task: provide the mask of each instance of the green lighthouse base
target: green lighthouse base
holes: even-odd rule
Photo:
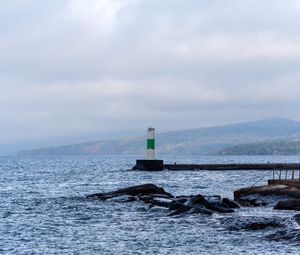
[[[136,160],[136,165],[131,169],[133,170],[150,171],[162,171],[164,169],[164,165],[163,160]]]

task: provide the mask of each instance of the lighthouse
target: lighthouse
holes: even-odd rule
[[[151,127],[148,127],[147,134],[147,159],[150,160],[154,160],[155,158],[155,129]]]
[[[136,161],[136,165],[131,169],[135,170],[139,170],[156,171],[160,171],[164,169],[164,165],[163,160],[159,160],[155,159],[155,129],[152,127],[148,127],[147,132],[146,148],[147,150],[147,159],[137,159]]]

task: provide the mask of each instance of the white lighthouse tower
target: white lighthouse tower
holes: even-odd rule
[[[160,171],[164,169],[164,165],[163,160],[159,160],[155,159],[155,129],[151,127],[148,127],[147,132],[147,147],[146,145],[147,151],[147,159],[137,159],[136,161],[136,165],[131,169],[135,170],[139,170],[156,171]]]
[[[155,158],[155,129],[151,127],[148,127],[147,134],[147,159],[150,160],[154,160]]]

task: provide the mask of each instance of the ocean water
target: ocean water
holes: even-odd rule
[[[254,231],[240,230],[235,231],[226,229],[222,223],[222,218],[249,217],[279,217],[287,221],[297,212],[275,211],[270,207],[250,208],[242,208],[229,215],[215,214],[211,216],[195,215],[186,215],[178,217],[167,217],[168,211],[160,207],[150,207],[142,202],[95,201],[86,199],[85,195],[112,190],[138,184],[153,183],[176,195],[189,195],[193,194],[216,195],[232,198],[235,189],[253,185],[265,184],[268,178],[272,178],[272,171],[182,171],[142,172],[130,170],[134,164],[136,157],[83,157],[36,157],[30,158],[4,157],[0,158],[0,254],[300,254],[299,244],[287,241],[279,242],[265,240],[265,236],[275,231],[274,229],[258,230]],[[169,157],[164,157],[165,162],[201,163],[264,162],[300,162],[300,157]]]

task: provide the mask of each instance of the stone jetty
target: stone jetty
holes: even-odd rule
[[[240,206],[233,201],[227,198],[223,198],[217,195],[213,196],[204,196],[200,194],[188,196],[174,196],[163,189],[153,184],[144,184],[121,189],[114,191],[103,193],[97,193],[86,196],[90,199],[103,200],[101,201],[118,198],[123,200],[121,201],[140,201],[146,204],[153,206],[159,206],[164,207],[169,209],[170,211],[169,215],[172,216],[181,214],[189,212],[190,213],[197,213],[209,215],[213,214],[214,212],[221,213],[229,213],[234,212],[234,208],[238,208]]]
[[[96,193],[86,196],[87,199],[118,202],[122,203],[127,202],[139,202],[149,206],[149,208],[154,207],[159,207],[167,209],[167,216],[172,217],[181,217],[187,214],[195,214],[208,217],[213,214],[226,214],[226,217],[217,217],[217,219],[224,228],[224,230],[231,231],[262,231],[267,230],[266,235],[261,237],[270,241],[288,241],[298,243],[300,242],[300,230],[295,228],[293,224],[300,226],[300,214],[297,214],[291,218],[286,218],[270,216],[271,217],[251,216],[245,216],[234,213],[238,209],[243,206],[266,206],[275,204],[274,209],[295,210],[300,210],[300,191],[296,188],[283,185],[273,185],[254,187],[250,187],[237,190],[234,193],[234,200],[222,197],[218,195],[208,196],[200,194],[185,196],[187,195],[175,196],[152,183],[143,184],[101,193]],[[269,232],[274,229],[272,233]],[[207,218],[208,222],[210,218]]]
[[[251,205],[258,204],[262,205],[263,204],[274,204],[274,209],[289,210],[300,210],[300,188],[288,185],[276,184],[278,185],[269,185],[254,187],[250,187],[239,189],[234,192],[234,197],[235,201],[239,201],[241,203],[248,203]]]

